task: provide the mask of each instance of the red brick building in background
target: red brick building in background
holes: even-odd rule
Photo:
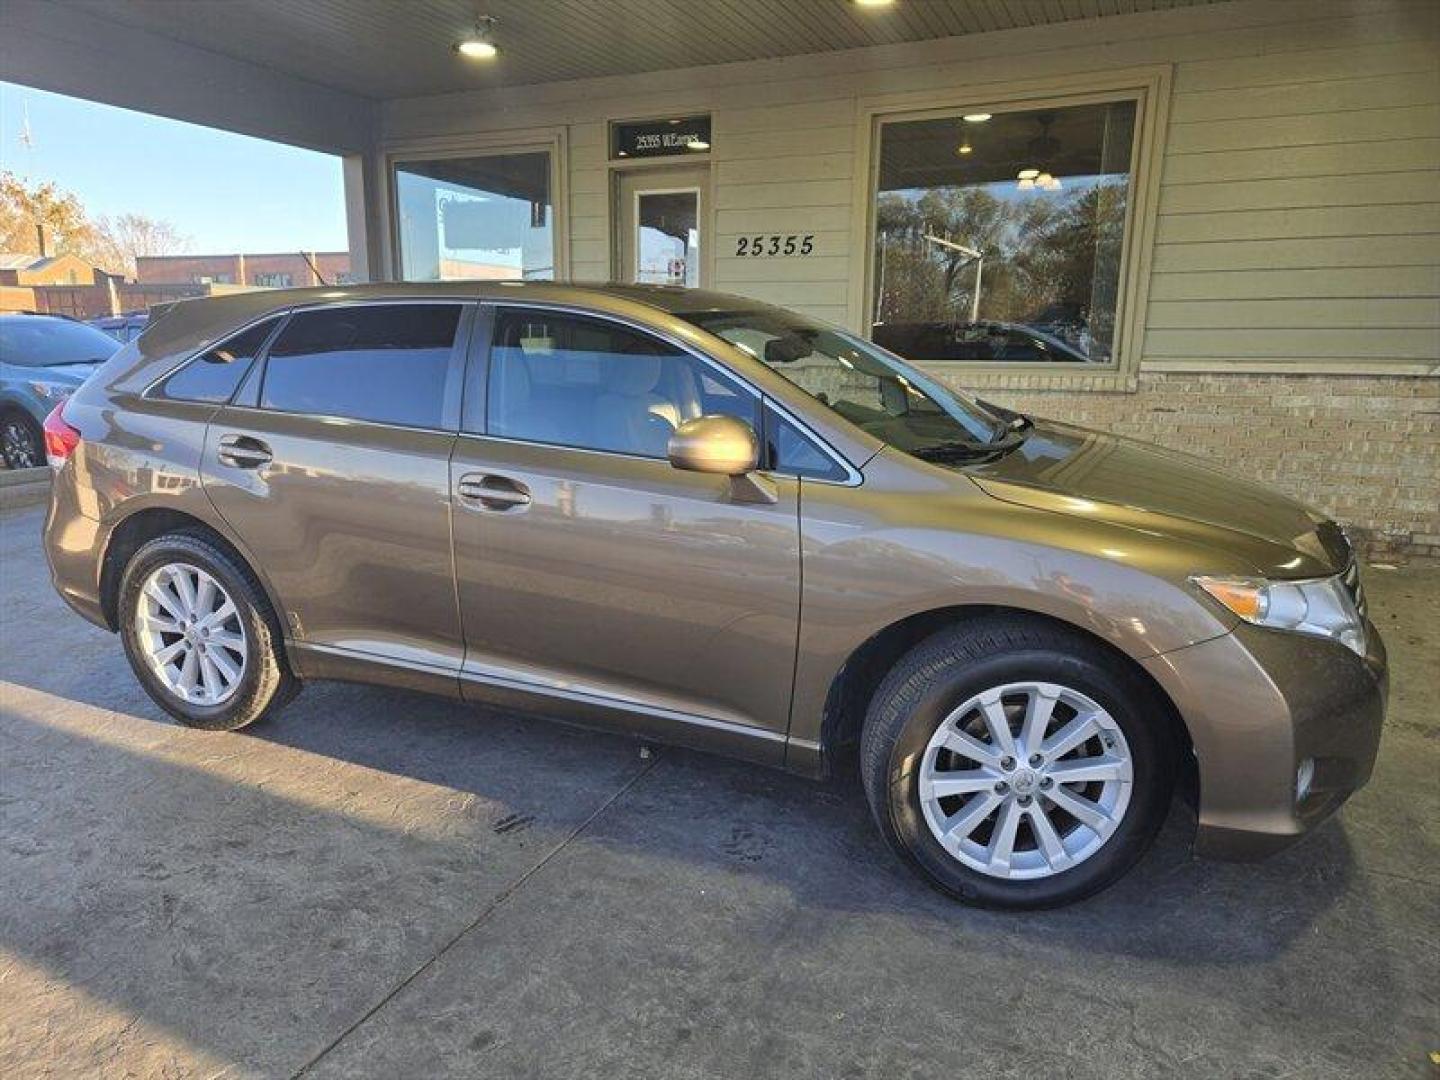
[[[333,252],[150,256],[137,257],[136,281],[141,285],[211,284],[282,288],[352,283],[356,278],[352,275],[350,253]]]
[[[200,297],[250,288],[281,288],[353,283],[349,252],[283,253],[137,257],[137,278],[132,282],[95,268],[75,255],[25,255],[0,253],[0,311],[38,311],[84,319],[141,311],[155,303]]]

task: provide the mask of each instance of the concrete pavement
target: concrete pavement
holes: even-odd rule
[[[660,1077],[877,1076],[1427,1076],[1440,1032],[1440,570],[1371,571],[1366,582],[1392,653],[1395,695],[1375,779],[1340,815],[1298,848],[1253,866],[1198,862],[1188,856],[1186,811],[1176,807],[1155,851],[1118,887],[1071,910],[1023,916],[968,911],[921,884],[883,850],[852,778],[824,785],[666,748],[646,761],[624,740],[392,691],[341,685],[312,685],[277,719],[240,734],[207,734],[176,727],[138,689],[115,639],[73,617],[49,588],[33,509],[0,514],[0,1075]]]

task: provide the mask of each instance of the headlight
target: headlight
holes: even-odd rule
[[[1202,590],[1237,616],[1254,625],[1330,638],[1339,642],[1364,657],[1366,649],[1364,622],[1340,576],[1296,581],[1276,581],[1254,578],[1229,578],[1197,576],[1190,579]]]
[[[33,392],[46,400],[58,403],[68,399],[75,389],[73,386],[61,385],[35,381],[31,381],[28,385]]]

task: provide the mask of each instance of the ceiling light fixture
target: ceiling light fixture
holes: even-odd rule
[[[498,55],[500,50],[493,40],[494,27],[497,21],[493,16],[477,16],[473,32],[468,36],[456,42],[453,47],[456,52],[469,59],[482,60],[494,59]]]
[[[1055,160],[1061,148],[1059,140],[1050,135],[1049,129],[1054,118],[1053,114],[1041,114],[1035,118],[1041,130],[1040,135],[1030,141],[1027,148],[1030,160],[1038,161],[1043,166]],[[1017,190],[1052,192],[1062,190],[1063,183],[1045,167],[1027,167],[1018,172]]]
[[[868,8],[881,8],[891,6],[895,0],[852,0],[857,7]]]
[[[956,153],[959,155],[968,155],[973,152],[973,148],[967,136],[956,149]]]
[[[991,113],[979,113],[966,114],[961,117],[966,123],[983,123],[993,118]]]

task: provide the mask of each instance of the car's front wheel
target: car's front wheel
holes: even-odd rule
[[[43,434],[39,425],[29,415],[13,409],[0,417],[0,454],[6,467],[10,469],[19,469],[43,466],[46,462]]]
[[[293,696],[299,685],[286,664],[278,622],[262,590],[237,559],[205,536],[181,532],[160,537],[142,546],[130,559],[121,582],[119,602],[120,630],[128,660],[147,692],[163,709],[186,725],[213,730],[233,730],[252,723]]]
[[[1067,904],[1102,889],[1128,870],[1151,843],[1167,811],[1176,771],[1168,717],[1152,689],[1121,660],[1077,633],[1037,620],[1005,615],[936,633],[902,658],[873,698],[862,739],[862,770],[870,804],[886,840],[933,882],[965,902],[991,907],[1034,908]]]

